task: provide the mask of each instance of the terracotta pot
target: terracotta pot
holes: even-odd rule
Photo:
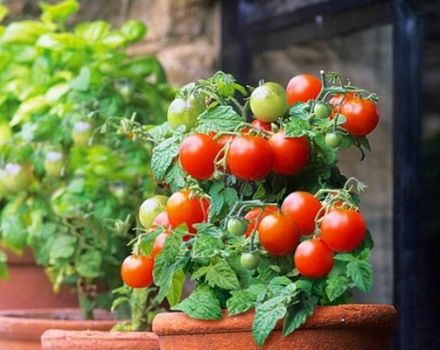
[[[41,341],[43,350],[160,350],[158,336],[151,332],[111,332],[89,331],[76,331],[54,330],[47,330],[41,338]]]
[[[0,309],[9,309],[51,308],[66,307],[78,307],[77,296],[64,287],[59,293],[54,293],[50,282],[43,269],[35,264],[33,256],[30,250],[25,250],[21,256],[7,251],[8,258],[9,278],[6,280],[0,280]]]
[[[95,313],[95,320],[82,320],[79,309],[30,309],[28,310],[13,310],[0,312],[0,350],[41,350],[40,338],[45,331],[49,329],[82,330],[94,330],[109,331],[118,320],[112,319],[111,314],[103,310],[97,310]]]
[[[282,326],[281,322],[277,325],[276,329],[269,337],[263,349],[270,350],[288,349],[315,350],[382,350],[389,349],[392,332],[397,320],[397,313],[394,307],[390,305],[361,305],[352,304],[337,306],[319,307],[314,314],[303,326],[288,337],[283,337],[281,332]],[[190,319],[182,313],[164,313],[157,315],[153,322],[153,330],[159,337],[160,346],[162,350],[200,350],[204,349],[217,350],[242,350],[261,349],[255,343],[252,337],[251,331],[254,312],[232,317],[225,315],[225,319],[218,321],[206,321]]]

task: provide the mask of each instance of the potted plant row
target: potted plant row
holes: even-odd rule
[[[79,5],[76,0],[67,0],[52,5],[41,3],[41,19],[13,22],[0,27],[0,239],[2,249],[17,253],[24,252],[23,258],[29,267],[30,273],[20,272],[22,279],[13,266],[9,271],[9,279],[0,282],[0,305],[2,309],[13,306],[45,309],[35,310],[1,310],[0,323],[5,326],[0,332],[0,349],[40,349],[40,335],[48,328],[108,330],[118,322],[113,315],[100,309],[109,309],[116,296],[111,291],[121,285],[120,264],[129,251],[127,244],[133,237],[132,228],[137,226],[135,211],[144,198],[154,193],[155,184],[149,165],[151,151],[145,143],[126,132],[125,119],[146,124],[161,123],[165,118],[167,106],[173,94],[160,64],[153,56],[129,57],[125,48],[145,37],[146,27],[139,21],[129,21],[117,29],[104,21],[80,23],[70,27],[70,17],[78,11]],[[8,277],[8,261],[4,252],[0,252],[0,276]],[[68,295],[57,301],[50,291],[58,292],[65,286]],[[125,318],[131,317],[126,306],[117,316]],[[51,307],[74,306],[79,304],[80,309],[47,309]],[[7,15],[7,7],[0,5],[1,20]],[[32,256],[39,267],[31,266]]]
[[[257,88],[239,85],[231,75],[219,72],[211,77],[183,87],[169,107],[167,123],[150,129],[133,122],[128,125],[130,132],[154,144],[151,165],[156,178],[171,193],[169,197],[153,196],[140,207],[141,220],[145,228],[135,239],[132,254],[122,264],[122,276],[127,286],[134,288],[147,288],[154,283],[158,288],[158,299],[166,298],[174,313],[159,313],[153,321],[153,331],[158,335],[161,349],[281,349],[388,349],[397,311],[390,305],[352,305],[352,289],[368,292],[372,283],[372,266],[370,262],[373,241],[359,206],[359,195],[367,186],[360,180],[343,176],[337,166],[338,152],[341,148],[358,148],[363,159],[370,148],[367,136],[378,124],[377,96],[344,80],[339,74],[321,72],[320,78],[305,74],[292,77],[286,89],[274,82],[261,83]],[[189,295],[183,296],[182,292],[187,279],[196,285]]]

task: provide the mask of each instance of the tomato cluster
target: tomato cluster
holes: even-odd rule
[[[182,225],[186,226],[189,233],[197,232],[193,225],[207,220],[209,209],[209,201],[205,198],[201,198],[186,189],[184,189],[175,193],[169,197],[158,195],[144,201],[140,207],[139,212],[139,222],[148,230],[148,234],[152,234],[159,226],[164,230],[155,239],[152,247],[151,256],[137,255],[130,255],[124,261],[121,267],[121,275],[124,282],[129,286],[133,288],[143,288],[151,286],[153,279],[154,260],[162,250],[166,240],[172,233],[172,229]]]
[[[303,276],[311,278],[321,278],[328,274],[334,265],[333,253],[349,252],[355,250],[363,243],[366,233],[365,221],[359,211],[345,208],[342,202],[323,203],[311,193],[301,191],[297,191],[288,195],[284,200],[280,209],[274,205],[251,209],[242,219],[236,217],[229,220],[228,225],[228,232],[237,235],[243,234],[248,237],[255,233],[258,235],[261,246],[270,254],[274,256],[281,256],[294,253],[294,265]],[[247,262],[250,258],[242,258]],[[245,263],[246,267],[253,265]],[[304,237],[301,243],[298,242]]]

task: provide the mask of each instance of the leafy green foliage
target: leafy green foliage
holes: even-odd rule
[[[165,119],[166,109],[173,91],[169,86],[160,63],[152,56],[130,57],[125,49],[132,43],[139,41],[148,30],[140,21],[130,21],[117,28],[104,21],[80,23],[71,28],[69,18],[78,11],[79,3],[75,0],[66,0],[55,4],[41,3],[41,19],[9,23],[0,30],[0,125],[2,135],[0,143],[0,196],[1,200],[0,239],[3,246],[16,251],[28,246],[33,249],[37,262],[45,268],[56,290],[64,283],[80,288],[81,295],[94,300],[84,301],[83,305],[90,310],[109,294],[95,296],[94,286],[102,284],[104,290],[110,290],[121,283],[118,271],[122,260],[128,252],[127,244],[131,238],[131,229],[135,224],[133,215],[146,195],[152,193],[155,185],[149,166],[151,151],[143,142],[135,141],[123,121],[127,118],[136,123],[150,125],[158,124]],[[3,170],[8,163],[29,164],[32,175],[29,186],[19,191],[14,191]],[[57,176],[50,175],[47,164],[50,153],[62,154],[62,159]],[[74,140],[77,126],[89,125],[88,131],[82,144]],[[0,4],[0,19],[7,15],[7,8]],[[5,262],[0,260],[0,275],[5,276]],[[177,296],[178,284],[175,280],[173,293]]]

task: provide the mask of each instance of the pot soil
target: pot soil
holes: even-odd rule
[[[54,293],[50,282],[44,271],[41,267],[36,266],[31,250],[25,250],[21,256],[7,251],[8,260],[9,278],[6,280],[0,280],[0,309],[6,309],[10,310],[15,309],[47,308],[70,307],[78,307],[77,296],[64,287],[59,293]]]
[[[392,305],[368,305],[350,304],[346,305],[319,307],[304,325],[288,337],[282,337],[282,322],[278,323],[276,329],[269,337],[263,349],[270,350],[289,349],[314,350],[318,349],[323,350],[389,350],[392,333],[397,320],[397,312]],[[260,349],[253,340],[251,332],[254,313],[250,312],[245,314],[232,317],[225,315],[224,320],[214,321],[207,321],[191,319],[182,313],[164,313],[157,315],[153,322],[153,330],[159,337],[160,346],[162,350],[225,350]]]
[[[95,320],[81,320],[81,313],[79,309],[31,309],[27,310],[13,310],[0,312],[0,350],[41,350],[40,338],[45,331],[49,329],[82,330],[94,330],[107,331],[111,329],[117,322],[108,311],[100,310],[95,311]]]
[[[113,332],[91,331],[76,331],[54,330],[47,330],[41,338],[42,349],[45,350],[160,350],[158,338],[153,332]]]

